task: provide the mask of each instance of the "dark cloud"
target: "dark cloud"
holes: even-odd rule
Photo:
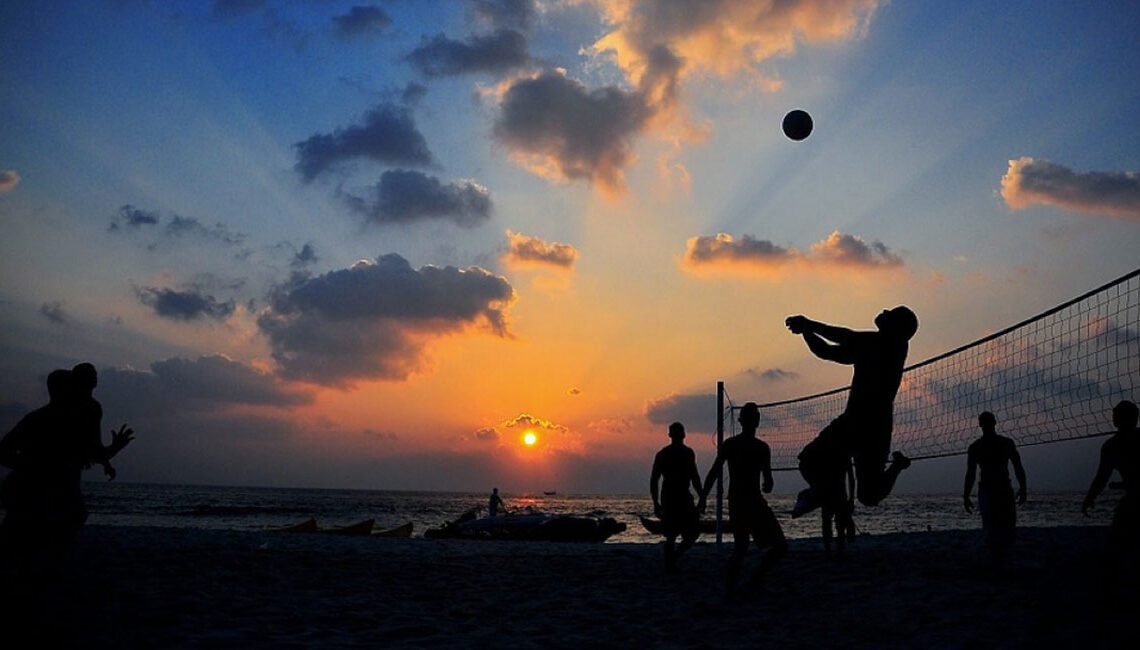
[[[425,42],[407,55],[406,59],[418,73],[426,77],[441,77],[480,73],[500,74],[529,64],[530,58],[526,38],[517,31],[503,29],[488,35],[475,35],[464,42],[452,40],[441,34]]]
[[[70,319],[63,308],[63,304],[59,301],[42,304],[38,313],[54,324],[64,324],[68,323]]]
[[[382,33],[392,22],[391,17],[381,7],[374,5],[352,6],[347,14],[337,16],[333,18],[335,32],[341,39],[350,39]]]
[[[117,231],[123,228],[136,229],[146,226],[153,226],[158,224],[160,219],[158,212],[139,209],[129,204],[122,205],[113,219],[107,229],[112,232]]]
[[[165,233],[172,238],[193,237],[216,241],[233,246],[240,246],[247,238],[246,234],[230,230],[225,224],[219,222],[211,226],[206,226],[197,219],[192,217],[183,217],[175,214],[165,227]]]
[[[1094,172],[1080,173],[1048,161],[1023,157],[1009,162],[1008,170],[1001,180],[1003,197],[1011,209],[1020,210],[1035,204],[1053,205],[1065,209],[1088,214],[1098,214],[1133,220],[1140,220],[1140,172]]]
[[[373,190],[373,197],[369,199],[348,195],[347,199],[354,208],[374,223],[408,223],[425,220],[440,219],[450,220],[461,226],[472,227],[478,225],[490,217],[492,210],[492,203],[488,189],[470,180],[449,183],[445,185],[436,178],[417,171],[405,170],[390,170],[383,173],[380,181]]]
[[[409,82],[405,87],[401,94],[401,101],[406,104],[412,106],[416,105],[427,93],[427,88],[420,84],[413,82]]]
[[[654,424],[665,425],[678,421],[684,424],[688,432],[699,432],[708,433],[716,431],[716,394],[688,395],[673,395],[649,401],[645,408],[646,417]]]
[[[572,268],[578,257],[578,251],[571,245],[555,242],[546,242],[536,237],[531,237],[507,230],[508,249],[503,258],[509,263],[520,265],[533,265],[550,266],[563,269]]]
[[[505,311],[514,298],[514,292],[507,280],[476,267],[466,269],[426,266],[416,270],[400,255],[388,254],[371,261],[361,261],[348,268],[309,278],[298,278],[274,290],[269,306],[258,319],[259,328],[268,336],[275,357],[285,376],[331,385],[342,385],[358,379],[402,380],[423,366],[423,347],[430,338],[453,334],[483,322],[497,336],[508,336]]]
[[[490,442],[497,441],[500,437],[498,431],[493,427],[487,427],[476,430],[472,435],[475,440]]]
[[[289,265],[294,268],[301,268],[315,263],[320,260],[312,243],[305,243],[300,250],[296,251]]]
[[[497,28],[510,28],[524,30],[530,26],[535,14],[535,0],[470,0],[476,16]]]
[[[221,355],[201,356],[195,360],[176,357],[153,363],[150,368],[164,391],[181,398],[220,403],[235,403],[255,405],[288,406],[309,403],[314,397],[309,393],[288,389],[271,374],[233,360]]]
[[[13,170],[0,171],[0,194],[8,192],[15,188],[19,183],[21,178],[17,171]]]
[[[557,178],[589,180],[610,193],[624,190],[624,169],[632,160],[632,137],[644,128],[654,112],[643,93],[625,91],[616,87],[606,87],[590,91],[582,84],[556,72],[546,72],[537,77],[516,81],[506,90],[500,105],[501,113],[494,127],[494,136],[509,148],[519,161],[536,173]]]
[[[172,320],[188,321],[200,318],[208,318],[221,321],[229,317],[236,310],[234,301],[219,302],[213,295],[206,294],[194,288],[183,290],[155,287],[140,287],[136,291],[141,302],[154,310],[157,315]]]
[[[351,160],[362,158],[385,164],[424,166],[432,164],[433,158],[427,147],[426,141],[417,128],[410,110],[405,107],[392,104],[383,104],[365,114],[362,124],[338,129],[331,134],[318,134],[296,144],[298,158],[296,169],[307,182],[338,165]]]

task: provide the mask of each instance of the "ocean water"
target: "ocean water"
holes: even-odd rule
[[[438,526],[473,507],[486,507],[488,494],[462,493],[235,487],[90,482],[84,484],[91,524],[251,530],[293,524],[314,516],[322,527],[344,525],[374,517],[377,530],[414,522],[414,537],[421,537],[425,529]],[[893,495],[875,509],[857,505],[855,519],[860,532],[866,534],[942,530],[981,529],[980,516],[963,512],[960,495]],[[658,543],[661,538],[645,531],[637,516],[653,516],[649,495],[580,495],[502,494],[508,508],[531,508],[550,514],[572,514],[611,517],[627,524],[627,531],[610,538],[609,542]],[[1117,495],[1105,493],[1092,517],[1084,517],[1080,511],[1082,494],[1073,492],[1031,493],[1029,501],[1018,509],[1019,526],[1108,525]],[[816,513],[794,520],[789,515],[795,497],[791,495],[769,495],[769,501],[789,538],[819,537],[821,524]],[[715,514],[712,503],[706,516]]]

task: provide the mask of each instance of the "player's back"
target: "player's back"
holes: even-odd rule
[[[752,436],[738,435],[724,442],[722,448],[722,453],[729,470],[729,498],[745,498],[761,496],[761,478],[764,470],[770,467],[770,448],[766,443]]]

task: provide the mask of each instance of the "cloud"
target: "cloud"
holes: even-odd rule
[[[145,211],[128,204],[121,206],[118,212],[112,220],[108,227],[108,231],[113,232],[117,231],[123,228],[136,229],[146,226],[158,225],[160,218],[158,212]]]
[[[578,258],[578,252],[572,245],[555,242],[548,243],[536,237],[532,237],[506,230],[509,248],[502,258],[509,264],[521,266],[546,266],[561,269],[571,269]]]
[[[318,134],[296,144],[298,159],[295,167],[305,181],[311,181],[319,175],[347,161],[362,158],[385,164],[424,166],[432,164],[433,157],[427,147],[426,140],[416,127],[412,114],[408,108],[389,103],[385,103],[369,111],[363,118],[362,124],[338,129],[331,134]]]
[[[1016,160],[1010,160],[1008,170],[1001,180],[1001,195],[1012,210],[1023,210],[1035,204],[1051,205],[1084,214],[1095,214],[1140,221],[1140,172],[1095,172],[1079,173],[1048,161],[1023,157]]]
[[[762,371],[756,368],[752,368],[745,371],[748,376],[754,380],[765,382],[778,382],[794,380],[799,378],[800,374],[795,372],[776,368],[771,368]]]
[[[219,302],[214,296],[202,292],[196,288],[182,290],[154,287],[138,287],[136,292],[141,302],[154,310],[156,314],[164,318],[180,321],[189,321],[201,318],[208,318],[221,321],[229,317],[236,310],[234,301]]]
[[[183,217],[175,214],[165,227],[165,234],[171,238],[193,237],[216,241],[233,246],[240,246],[247,238],[246,234],[230,230],[225,224],[218,222],[211,226],[204,225],[198,219],[191,217]]]
[[[651,423],[662,425],[668,425],[675,421],[683,422],[688,432],[716,432],[716,394],[691,394],[683,395],[675,394],[646,402],[645,415]]]
[[[612,30],[593,45],[596,52],[612,52],[620,68],[636,83],[649,67],[654,50],[664,48],[685,64],[676,71],[678,77],[696,70],[707,70],[723,76],[754,70],[762,63],[794,54],[799,43],[821,44],[843,41],[862,34],[879,4],[879,0],[790,0],[779,2],[756,2],[752,0],[706,0],[701,2],[644,0],[596,0]]]
[[[470,0],[476,16],[496,28],[511,28],[524,30],[529,27],[535,14],[535,0]]]
[[[494,126],[494,136],[510,149],[516,160],[531,171],[548,178],[588,180],[610,194],[623,192],[625,185],[623,169],[633,160],[632,137],[645,128],[654,111],[646,96],[638,91],[626,91],[613,86],[589,90],[581,83],[557,72],[546,72],[535,77],[515,81],[505,90],[500,103],[500,115]]]
[[[489,442],[497,441],[500,437],[500,435],[494,427],[487,427],[476,430],[472,435],[475,440]]]
[[[491,34],[471,36],[466,42],[451,40],[441,33],[425,42],[407,55],[406,59],[418,73],[426,77],[442,77],[481,73],[500,74],[525,66],[531,60],[526,39],[522,34],[514,30],[500,29]]]
[[[493,206],[488,189],[472,180],[466,180],[444,184],[436,178],[417,171],[405,170],[390,170],[383,173],[379,183],[375,186],[371,200],[351,195],[345,195],[353,208],[375,223],[405,223],[433,219],[448,219],[461,226],[473,227],[490,218]]]
[[[5,170],[0,172],[0,194],[7,193],[16,187],[22,179],[16,170]]]
[[[690,271],[719,270],[745,271],[762,275],[774,275],[793,266],[811,270],[843,269],[878,270],[902,267],[904,263],[901,257],[880,241],[868,243],[860,237],[833,231],[825,240],[812,244],[808,253],[804,253],[795,248],[786,248],[746,234],[739,238],[723,233],[712,236],[698,236],[687,240],[685,253],[682,259],[682,267]]]
[[[881,242],[876,241],[869,244],[857,236],[841,234],[837,229],[831,233],[827,239],[812,245],[808,259],[812,264],[867,268],[886,267],[896,267],[904,265],[902,259]]]
[[[374,5],[358,6],[352,6],[347,14],[337,16],[333,18],[335,33],[338,37],[347,40],[372,35],[378,35],[392,23],[391,17],[381,7]]]
[[[477,267],[465,268],[425,266],[416,271],[398,254],[390,254],[316,277],[296,279],[276,288],[270,298],[270,306],[257,318],[260,329],[269,339],[274,357],[286,377],[339,386],[361,379],[403,380],[424,365],[424,345],[433,338],[453,334],[481,324],[497,336],[509,337],[505,312],[516,296],[507,280]]]
[[[288,389],[271,374],[233,360],[223,355],[201,356],[196,360],[174,357],[151,364],[151,371],[168,394],[183,398],[222,403],[236,403],[254,405],[287,406],[309,403],[313,400],[312,393]]]
[[[568,427],[525,413],[519,415],[503,422],[502,427],[508,428],[537,429],[565,433],[568,431]]]
[[[316,252],[314,245],[311,243],[305,243],[300,250],[295,252],[293,258],[290,262],[290,266],[294,268],[302,268],[309,265],[314,264],[320,259]]]
[[[70,318],[63,308],[63,304],[60,300],[54,302],[42,304],[38,313],[54,324],[65,324],[69,322]]]

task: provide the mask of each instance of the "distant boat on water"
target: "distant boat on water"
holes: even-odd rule
[[[553,491],[544,491],[543,494],[547,496],[553,496],[557,494],[557,492],[552,490]]]

